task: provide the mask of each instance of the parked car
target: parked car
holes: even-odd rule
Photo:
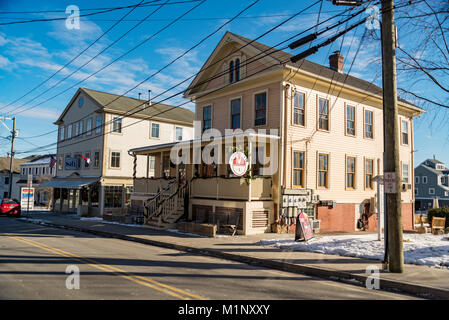
[[[15,199],[7,198],[3,198],[0,205],[0,213],[3,214],[9,215],[11,216],[20,217],[21,213],[21,206],[19,201]]]

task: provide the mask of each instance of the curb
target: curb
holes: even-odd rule
[[[192,247],[154,240],[147,239],[110,232],[89,229],[76,226],[71,226],[40,221],[17,220],[22,222],[41,225],[56,228],[91,234],[103,237],[113,238],[128,241],[182,251],[200,254],[222,259],[234,261],[256,266],[279,270],[294,273],[298,273],[342,282],[365,287],[364,286],[369,277],[364,275],[359,275],[333,269],[327,268],[304,265],[292,264],[287,262],[276,260],[270,260],[228,253],[213,249],[204,249]],[[437,288],[413,283],[384,279],[380,275],[379,280],[380,289],[391,291],[397,291],[429,299],[449,299],[449,291]]]

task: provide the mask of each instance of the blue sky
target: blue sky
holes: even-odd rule
[[[79,86],[122,94],[209,34],[252,2],[245,0],[207,0],[181,20],[134,51],[79,85],[69,88],[110,62],[143,40],[198,3],[188,3],[167,5],[117,43],[69,78],[43,95],[39,95],[80,66],[127,31],[157,7],[149,6],[136,9],[97,43],[47,83],[12,105],[6,106],[39,84],[85,48],[131,9],[126,9],[81,18],[79,30],[67,30],[65,20],[0,26],[0,114],[16,114],[20,134],[16,142],[17,153],[56,142],[56,132],[37,138],[28,138],[57,129],[53,123],[65,107]],[[139,92],[146,98],[148,88],[155,95],[197,72],[227,30],[251,38],[258,36],[273,26],[316,1],[300,1],[296,2],[261,0],[238,18],[193,51],[154,78],[127,94],[136,98]],[[426,114],[415,120],[415,165],[427,158],[433,156],[449,164],[449,135],[446,125],[448,113],[444,108],[429,107]],[[107,8],[138,3],[122,1],[38,1],[19,0],[8,2],[0,0],[0,11],[42,11],[63,10],[70,5],[77,5],[83,14],[94,12],[82,10],[93,8]],[[368,36],[363,42],[350,74],[381,85],[380,60],[380,42]],[[344,72],[348,71],[353,60],[365,27],[363,25],[330,46],[323,48],[308,59],[327,66],[329,53],[341,48],[345,59]],[[320,5],[318,4],[296,18],[258,41],[269,45],[273,45],[315,24]],[[45,13],[14,13],[0,15],[0,22],[59,17],[68,17],[64,12]],[[438,96],[438,90],[424,81],[419,88],[409,82],[413,80],[399,73],[398,85]],[[336,7],[326,0],[323,4],[320,20],[329,18],[342,11],[346,7]],[[406,46],[414,40],[406,25],[400,25],[400,44]],[[0,138],[0,155],[5,156],[10,147],[7,140]],[[8,136],[7,129],[0,125],[0,137]],[[184,102],[180,97],[164,103],[177,104]],[[186,88],[181,86],[176,92]]]

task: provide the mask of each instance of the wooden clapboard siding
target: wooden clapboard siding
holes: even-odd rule
[[[382,174],[383,142],[383,115],[381,106],[368,100],[364,101],[347,95],[342,95],[337,99],[338,91],[327,94],[328,88],[297,83],[296,85],[292,84],[290,89],[286,90],[287,116],[286,126],[287,130],[286,155],[286,188],[292,188],[292,171],[293,151],[305,151],[305,188],[315,189],[322,199],[335,200],[341,203],[359,203],[375,195],[375,190],[368,190],[364,189],[365,159],[374,159],[374,176],[379,174],[378,162]],[[304,127],[292,124],[292,98],[294,89],[305,94],[306,123]],[[317,188],[318,153],[324,153],[329,155],[329,187],[325,189]],[[318,99],[321,97],[329,100],[329,132],[317,130],[318,108]],[[356,188],[346,190],[346,157],[356,157]],[[355,107],[356,135],[350,136],[345,134],[345,108],[347,104]],[[364,138],[364,114],[365,110],[373,111],[374,135],[373,139]],[[400,146],[400,160],[409,162],[409,179],[413,179],[411,156],[411,130],[409,130],[409,146]],[[411,201],[411,191],[402,192],[402,198],[406,203]],[[406,119],[406,114],[400,116]],[[410,129],[411,124],[408,118]]]

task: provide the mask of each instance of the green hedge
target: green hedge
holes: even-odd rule
[[[445,217],[446,219],[445,224],[445,228],[448,228],[449,226],[449,207],[444,207],[440,208],[433,208],[428,210],[427,213],[428,221],[430,222],[433,217]]]

